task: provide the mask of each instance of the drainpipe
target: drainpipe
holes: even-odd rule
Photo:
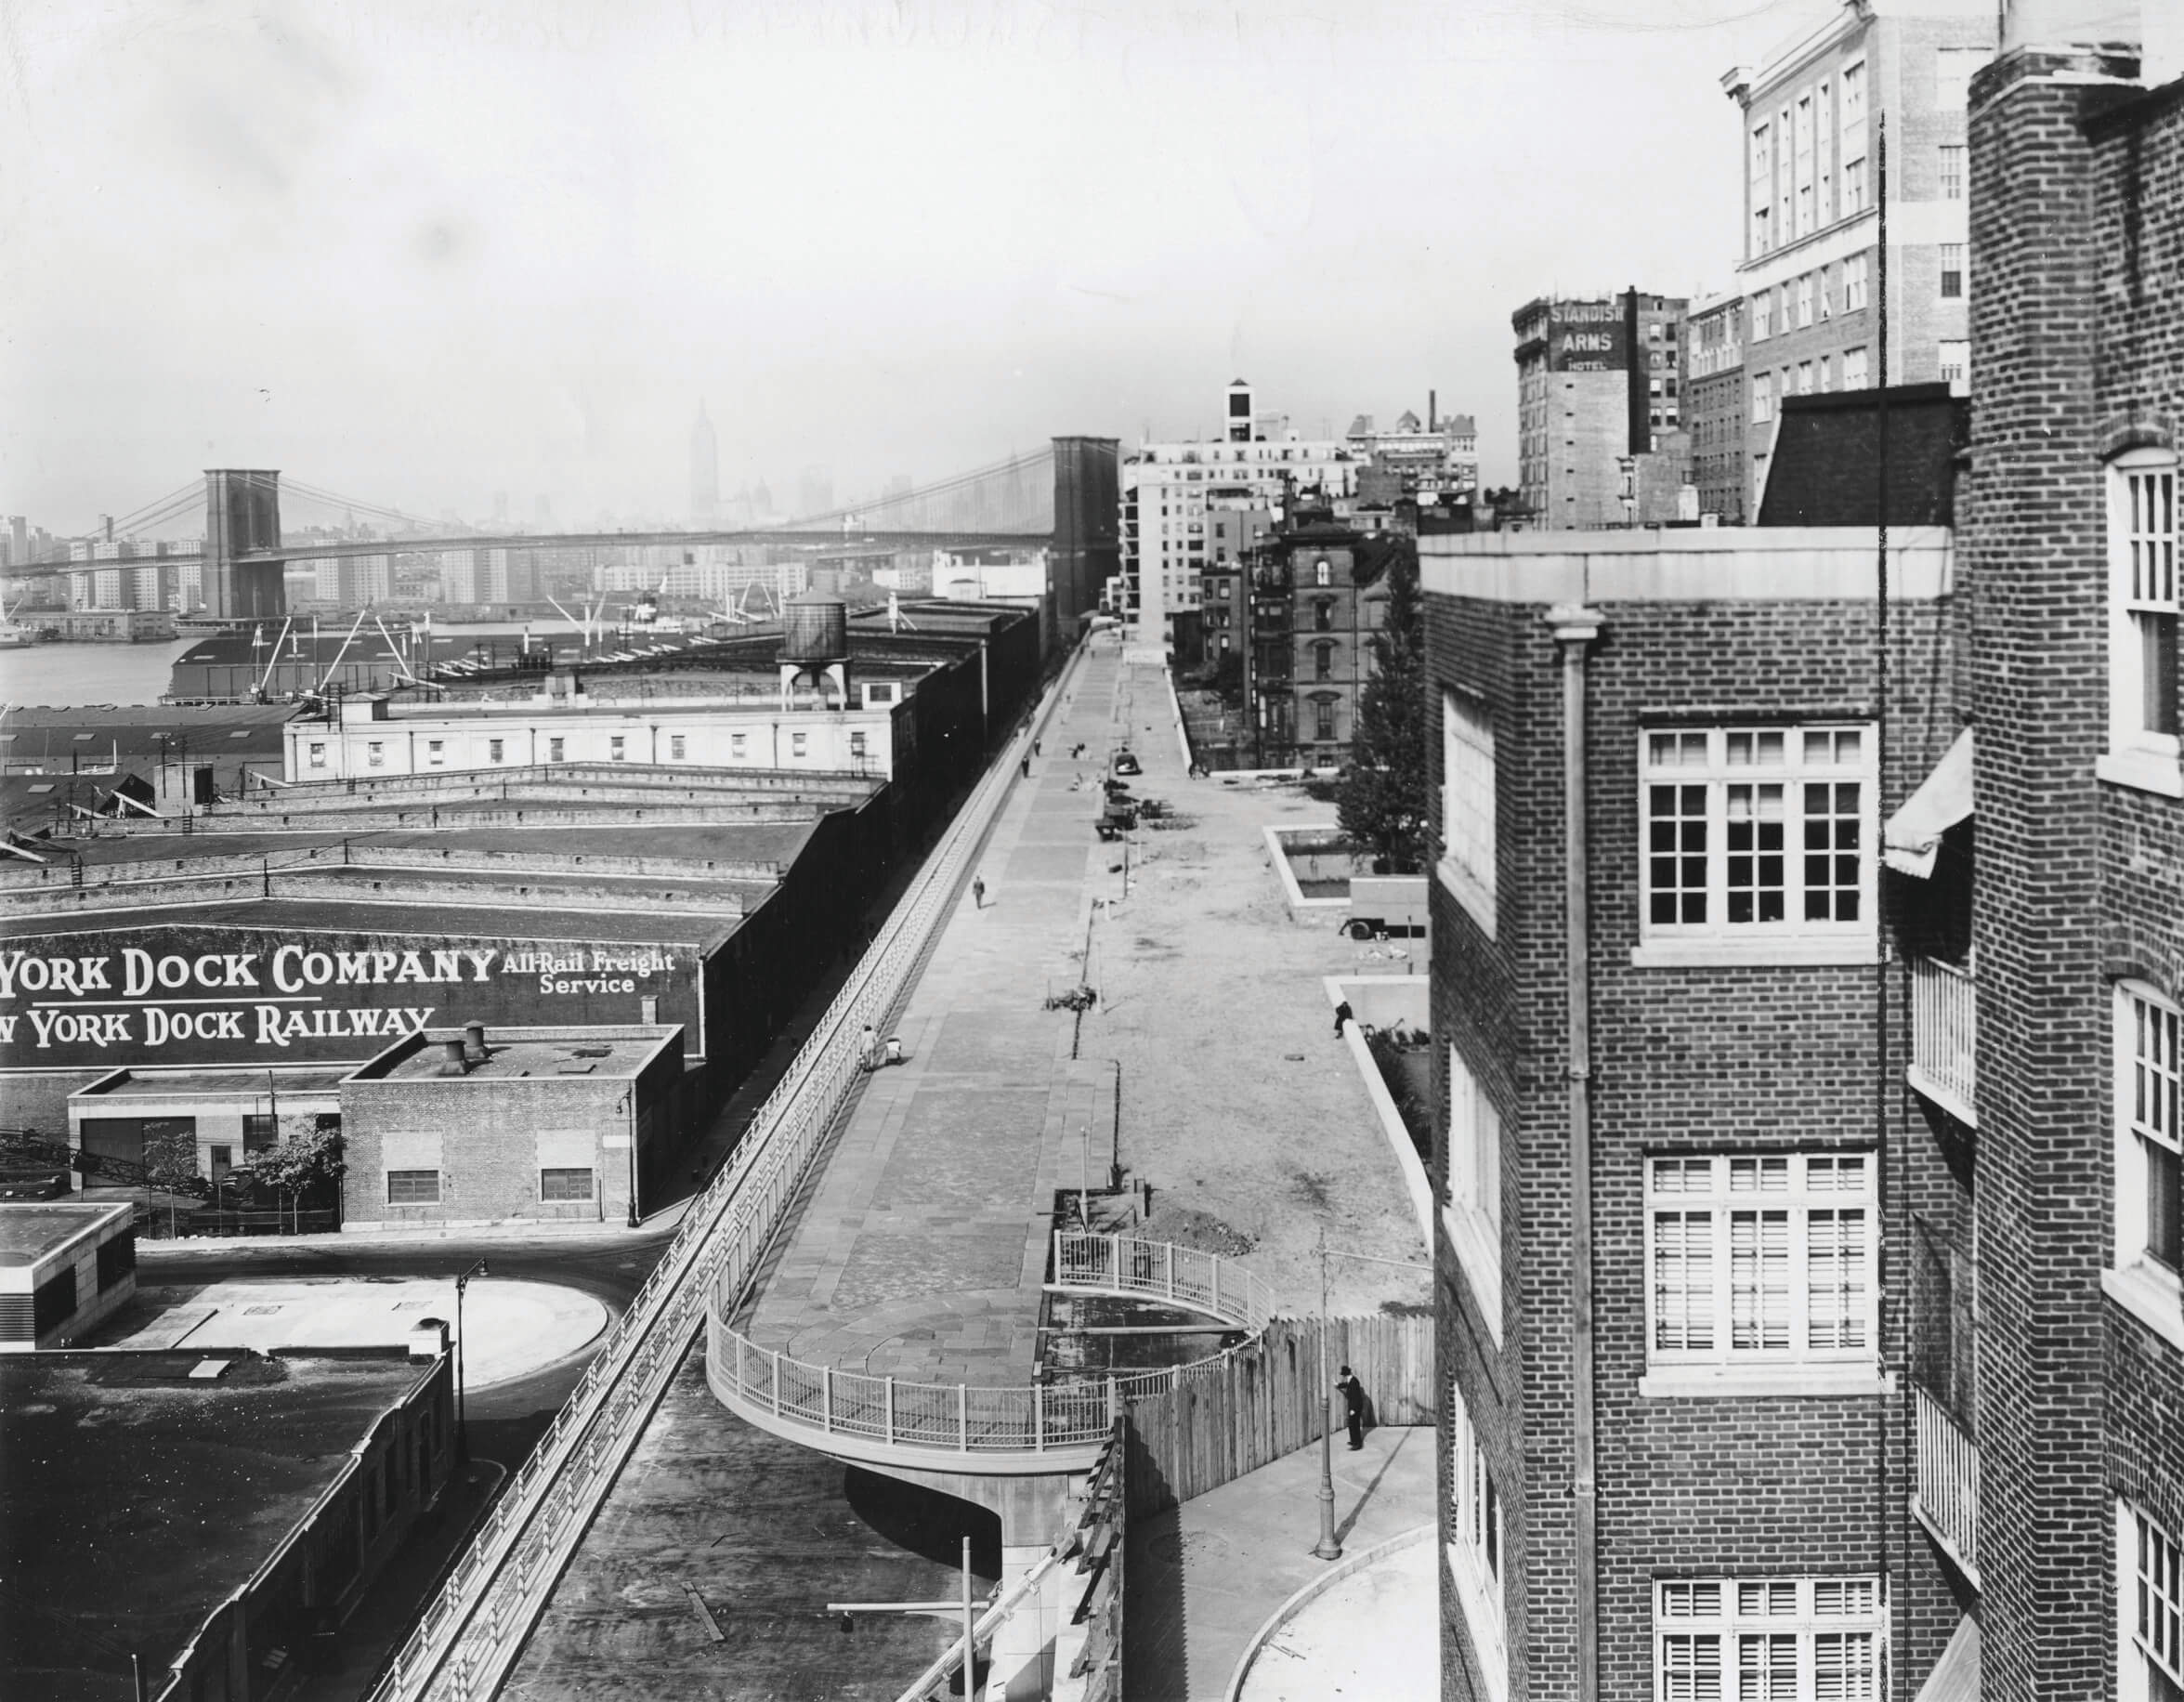
[[[1565,923],[1565,983],[1572,1257],[1570,1266],[1573,1332],[1573,1421],[1577,1702],[1596,1702],[1598,1695],[1598,1562],[1593,1286],[1592,1147],[1589,1098],[1590,1068],[1587,797],[1587,652],[1604,621],[1599,610],[1581,605],[1561,605],[1550,609],[1546,617],[1562,652],[1564,759]]]

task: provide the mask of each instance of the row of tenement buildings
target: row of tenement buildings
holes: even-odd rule
[[[2184,82],[2146,89],[2131,29],[2050,11],[2005,18],[2001,46],[1967,81],[1956,206],[1971,283],[1952,333],[1934,278],[1892,258],[1890,285],[1937,298],[1900,319],[1903,377],[1966,341],[1972,426],[1954,525],[1479,533],[1421,538],[1439,818],[1432,915],[1444,1496],[1443,1688],[1451,1697],[2176,1698],[2184,1695],[2184,778],[2179,766],[2177,473],[2184,405]],[[1847,150],[1805,146],[1806,99],[1842,114],[1862,43],[1869,116],[1916,88],[1948,35],[1857,10],[1784,73],[1746,83],[1754,130],[1788,124],[1790,175],[1753,196],[1754,279],[1777,291],[1871,248],[1844,230]],[[1956,147],[1933,110],[1889,128],[1915,199],[1916,150]]]

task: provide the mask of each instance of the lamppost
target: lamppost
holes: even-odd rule
[[[469,1457],[466,1423],[466,1391],[464,1368],[463,1310],[465,1290],[471,1279],[490,1275],[487,1259],[481,1258],[456,1276],[456,1375],[458,1397],[458,1423],[457,1458],[459,1462],[467,1463]]]
[[[1331,1461],[1333,1421],[1331,1389],[1327,1381],[1327,1340],[1329,1332],[1327,1261],[1333,1257],[1432,1272],[1430,1264],[1328,1249],[1323,1223],[1319,1235],[1320,1296],[1317,1369],[1323,1402],[1327,1403],[1322,1428],[1321,1481],[1317,1496],[1320,1514],[1319,1540],[1312,1551],[1314,1557],[1329,1561],[1340,1558],[1343,1551],[1336,1534],[1335,1505]]]
[[[953,1617],[960,1612],[961,1621],[964,1679],[962,1693],[967,1698],[974,1694],[975,1654],[975,1619],[974,1608],[970,1535],[963,1536],[961,1546],[960,1602],[866,1603],[827,1604],[827,1612],[842,1615],[841,1627],[845,1634],[854,1630],[853,1614],[863,1612],[927,1615],[941,1618]]]

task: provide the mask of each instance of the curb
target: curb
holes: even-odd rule
[[[1428,1522],[1358,1552],[1347,1555],[1303,1586],[1284,1602],[1252,1637],[1240,1659],[1224,1694],[1225,1702],[1239,1702],[1249,1671],[1266,1644],[1305,1604],[1337,1582],[1394,1552],[1431,1539],[1438,1526]]]

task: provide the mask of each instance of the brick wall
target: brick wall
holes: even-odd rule
[[[2096,53],[2007,53],[1973,83],[1971,137],[1974,419],[1972,510],[1965,536],[1971,619],[1969,679],[1978,719],[1980,1030],[1979,1219],[1983,1310],[1980,1372],[1986,1695],[2008,1698],[2113,1694],[2116,1598],[2110,1499],[2118,1491],[2184,1529],[2184,1355],[2100,1294],[2113,1218],[2112,984],[2124,975],[2184,987],[2184,805],[2093,779],[2107,724],[2105,456],[2132,442],[2172,442],[2184,412],[2184,326],[2175,284],[2184,250],[2184,111],[2175,88],[2138,99],[2105,79],[2124,68]]]
[[[1955,1616],[1936,1568],[1911,1546],[1903,1397],[1645,1398],[1642,1159],[1649,1150],[1873,1144],[1884,1103],[1891,1155],[1905,1145],[1901,994],[1895,996],[1890,1054],[1877,1059],[1873,968],[1635,969],[1640,904],[1638,751],[1641,727],[1661,711],[1702,706],[1721,717],[1871,716],[1875,701],[1873,605],[1860,602],[1657,603],[1612,604],[1591,654],[1588,744],[1590,868],[1601,1695],[1651,1694],[1654,1578],[1666,1574],[1890,1570],[1904,1658],[1932,1659]],[[1436,727],[1441,685],[1460,682],[1492,704],[1500,779],[1497,936],[1490,940],[1437,880],[1433,886],[1433,1033],[1459,1048],[1503,1118],[1505,1342],[1497,1346],[1444,1244],[1440,1351],[1482,1433],[1503,1499],[1513,1696],[1563,1696],[1575,1690],[1568,1192],[1560,656],[1539,607],[1463,601],[1428,596],[1428,663]],[[1957,729],[1945,692],[1950,617],[1944,603],[1895,609],[1890,755],[1881,814],[1922,779]],[[1447,1694],[1469,1694],[1460,1610],[1444,1601]],[[1887,1270],[1903,1263],[1901,1206],[1885,1223]],[[1903,1319],[1884,1317],[1885,1363],[1901,1364]]]

